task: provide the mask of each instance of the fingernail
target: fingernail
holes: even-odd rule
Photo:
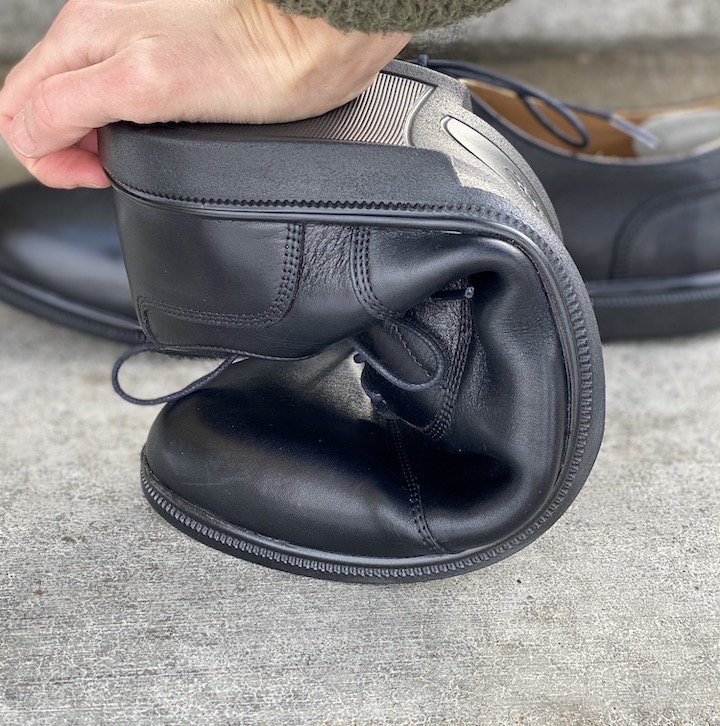
[[[11,130],[11,138],[16,151],[20,154],[26,157],[32,157],[36,151],[36,145],[30,137],[27,131],[26,122],[26,114],[24,110],[17,114],[13,122]]]

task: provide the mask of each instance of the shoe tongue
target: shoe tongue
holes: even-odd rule
[[[366,363],[362,377],[362,385],[381,416],[398,418],[436,439],[441,438],[449,425],[448,406],[457,392],[469,343],[470,331],[469,317],[470,303],[467,299],[443,297],[429,300],[415,308],[399,323],[390,321],[369,330],[361,341],[370,349],[377,360],[396,377],[410,383],[426,383],[438,372],[437,350],[441,351],[444,373],[438,384],[425,390],[406,391],[389,381]],[[466,285],[459,283],[452,289],[462,291]],[[425,338],[430,338],[434,344],[432,348]]]
[[[720,144],[720,109],[705,109],[701,110],[670,112],[653,117],[640,126],[654,135],[659,140],[656,148],[649,148],[643,144],[635,142],[634,151],[638,157],[653,157],[692,153]]]

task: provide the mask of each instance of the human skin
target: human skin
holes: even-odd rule
[[[338,31],[323,20],[283,14],[277,7],[262,0],[69,0],[42,41],[10,72],[0,93],[0,135],[27,169],[42,183],[56,188],[106,187],[110,184],[97,155],[97,129],[118,120],[145,123],[180,121],[249,123],[285,122],[319,115],[356,97],[372,83],[379,70],[402,49],[411,37],[406,33],[374,34]]]

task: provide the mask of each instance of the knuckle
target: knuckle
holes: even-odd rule
[[[73,21],[79,17],[86,16],[93,11],[96,4],[93,0],[66,0],[63,6],[57,16],[57,21],[64,22],[69,21]]]
[[[128,111],[134,118],[128,119],[141,123],[149,123],[155,121],[158,112],[163,110],[169,97],[168,90],[168,85],[163,77],[169,72],[167,67],[164,68],[153,51],[144,50],[135,54],[125,63],[120,72],[120,85],[125,99],[129,106]]]
[[[78,19],[87,9],[87,2],[83,8],[82,0],[67,0],[57,15],[50,29],[50,33],[66,32],[76,25]]]

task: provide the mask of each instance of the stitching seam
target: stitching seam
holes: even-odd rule
[[[446,433],[452,422],[452,413],[455,407],[462,380],[468,363],[470,346],[472,334],[472,325],[470,319],[472,305],[470,301],[461,301],[460,320],[458,335],[458,343],[453,357],[452,366],[443,388],[445,392],[441,406],[432,423],[422,431],[438,442]]]
[[[353,287],[357,298],[363,307],[374,317],[381,320],[393,317],[397,314],[384,305],[375,294],[370,281],[369,268],[369,251],[370,231],[366,228],[353,228],[351,241],[352,247],[352,261],[351,274]]]
[[[399,427],[396,421],[390,421],[391,436],[397,452],[404,478],[407,484],[410,497],[411,512],[419,535],[424,545],[431,551],[445,553],[446,551],[439,543],[430,530],[426,518],[421,498],[419,481],[413,470],[406,452]]]
[[[393,333],[401,343],[404,349],[419,368],[430,378],[434,375],[428,368],[415,354],[406,341],[404,336],[400,328],[397,324],[390,324]]]
[[[245,314],[215,313],[166,303],[143,295],[138,298],[138,305],[143,311],[143,317],[147,320],[148,313],[155,310],[185,321],[234,327],[270,327],[280,321],[288,312],[294,299],[297,288],[299,267],[302,257],[302,238],[303,226],[298,224],[288,224],[287,227],[282,276],[272,303],[267,309],[259,313]]]

